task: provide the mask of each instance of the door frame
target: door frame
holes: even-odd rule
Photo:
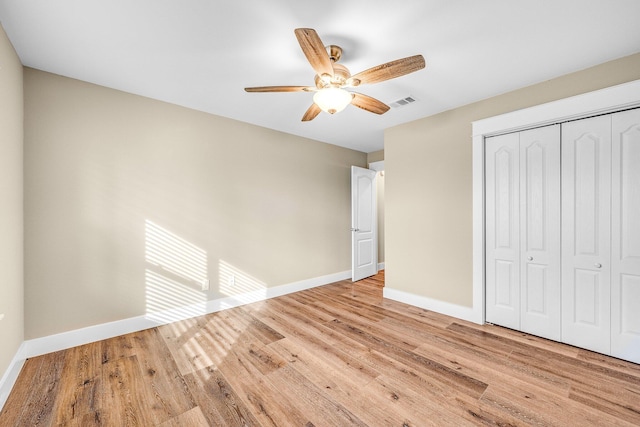
[[[520,110],[472,122],[472,145],[473,237],[473,304],[467,320],[481,324],[485,324],[485,222],[484,141],[486,137],[564,122],[571,120],[633,108],[640,106],[640,79],[630,82],[578,95]]]

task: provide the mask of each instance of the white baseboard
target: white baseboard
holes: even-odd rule
[[[378,271],[386,269],[385,268],[385,264],[384,262],[380,262],[379,264],[378,262]]]
[[[24,352],[23,353],[24,342],[19,348],[4,374],[0,380],[0,411],[1,411],[20,372],[26,360],[23,356]]]
[[[425,309],[472,322],[482,324],[482,319],[478,319],[477,312],[471,307],[467,307],[432,299],[395,289],[390,289],[387,285],[383,289],[383,296],[386,298]]]
[[[224,309],[236,307],[303,290],[351,278],[350,270],[332,274],[304,280],[261,290],[208,301],[204,305],[187,306],[155,313],[97,325],[39,338],[28,340],[23,343],[25,358],[32,357],[126,334],[162,325],[196,316],[216,312]]]
[[[193,317],[268,299],[351,278],[351,270],[313,278],[261,290],[208,301],[203,304],[167,310],[157,313],[129,318],[29,340],[23,342],[9,367],[0,381],[0,410],[1,410],[13,386],[26,359],[45,354],[150,328]]]

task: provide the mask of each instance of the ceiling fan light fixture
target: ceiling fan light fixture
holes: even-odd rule
[[[368,112],[380,115],[386,113],[391,107],[376,99],[363,94],[344,90],[344,88],[356,87],[365,84],[377,83],[396,78],[425,68],[426,64],[423,55],[416,55],[384,63],[358,73],[352,76],[347,67],[337,63],[342,54],[342,49],[336,45],[325,46],[315,30],[308,28],[297,28],[294,32],[304,54],[315,73],[314,82],[316,86],[274,86],[252,87],[245,88],[245,92],[315,92],[314,101],[302,117],[303,123],[314,119],[322,111],[332,114],[342,111],[347,105],[351,104]]]
[[[352,94],[344,89],[333,87],[328,87],[316,92],[313,97],[314,103],[318,105],[322,110],[330,114],[334,114],[343,110],[352,102]]]

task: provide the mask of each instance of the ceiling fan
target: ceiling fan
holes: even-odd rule
[[[332,45],[325,47],[315,30],[307,28],[299,28],[294,31],[303,52],[316,73],[315,80],[315,86],[278,86],[246,87],[245,92],[315,92],[313,98],[314,102],[304,114],[302,121],[312,121],[322,110],[331,114],[341,111],[350,104],[370,112],[383,115],[391,107],[372,97],[362,94],[345,90],[359,85],[376,83],[402,76],[425,68],[425,61],[422,55],[417,55],[385,63],[358,73],[352,76],[347,68],[338,62],[342,54],[342,49],[338,46]]]

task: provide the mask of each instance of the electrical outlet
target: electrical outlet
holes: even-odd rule
[[[206,279],[202,281],[202,290],[205,291],[210,289],[210,280],[208,279]]]

